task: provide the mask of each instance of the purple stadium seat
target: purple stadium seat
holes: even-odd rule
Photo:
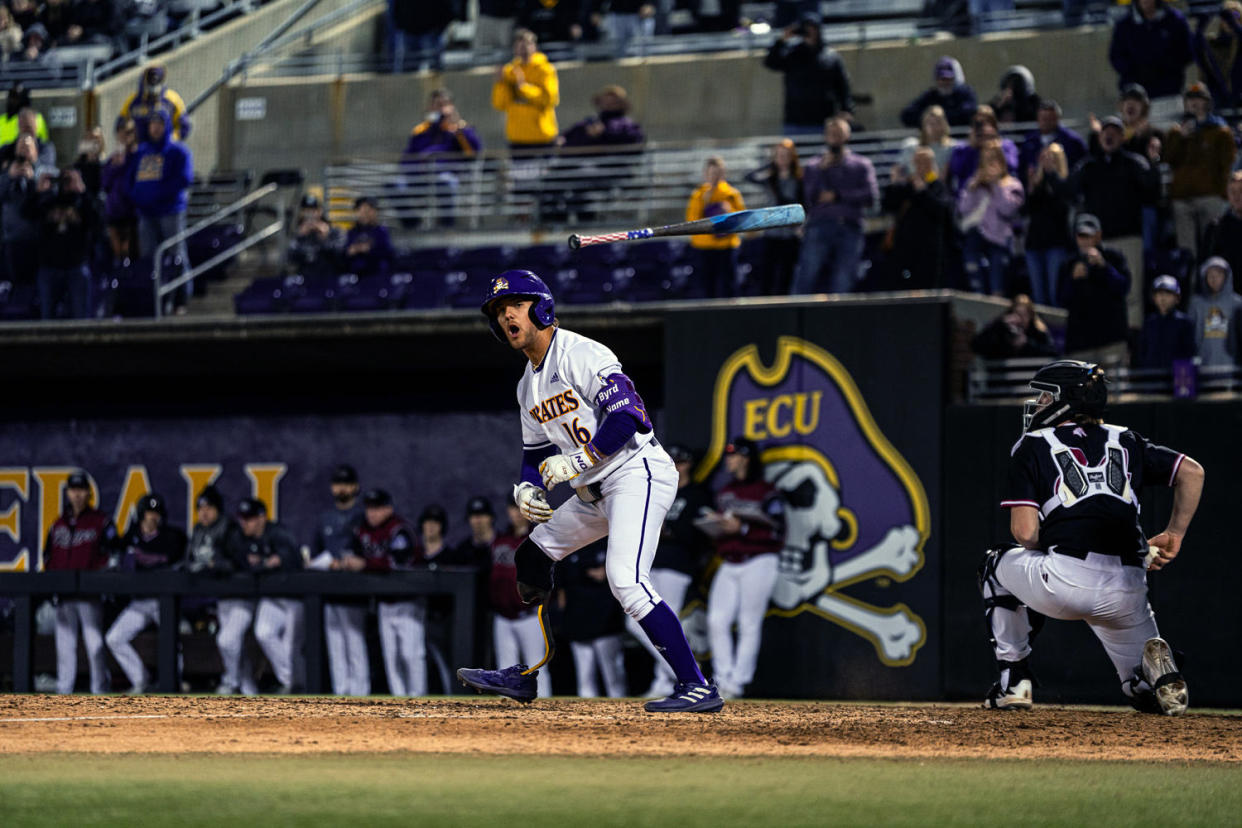
[[[462,249],[454,264],[455,268],[464,270],[483,269],[488,270],[493,274],[500,273],[509,268],[516,252],[516,248],[508,245],[495,245]]]
[[[572,252],[569,261],[576,266],[600,265],[610,267],[620,266],[626,263],[632,245],[622,244],[601,244],[580,249]]]
[[[637,266],[641,264],[654,263],[669,265],[684,258],[689,247],[688,243],[683,240],[661,239],[653,241],[630,245],[630,261]]]
[[[341,308],[348,311],[378,311],[387,309],[392,306],[390,299],[391,284],[388,279],[381,277],[360,280],[352,285],[348,293],[338,298]]]
[[[402,302],[402,307],[409,309],[418,309],[422,310],[438,308],[443,306],[446,294],[446,282],[443,274],[437,273],[417,273],[413,275],[412,280]]]
[[[569,256],[570,251],[566,245],[560,244],[545,244],[530,246],[522,249],[514,257],[513,267],[530,270],[541,276],[556,270],[564,266]]]
[[[454,263],[460,252],[457,248],[447,247],[427,247],[401,251],[394,256],[393,269],[398,272],[408,272],[443,271],[455,269]]]

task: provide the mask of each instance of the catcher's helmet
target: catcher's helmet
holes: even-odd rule
[[[509,270],[492,279],[488,289],[488,294],[481,308],[495,337],[502,342],[506,341],[504,333],[497,322],[492,308],[495,301],[501,298],[515,296],[529,298],[533,303],[530,308],[530,316],[533,323],[541,329],[549,327],[555,321],[555,310],[554,301],[550,290],[540,277],[531,271],[523,270]]]
[[[1101,417],[1107,402],[1107,380],[1104,370],[1097,364],[1073,360],[1059,360],[1040,369],[1029,384],[1031,389],[1042,395],[1046,393],[1051,395],[1051,401],[1041,403],[1040,398],[1024,402],[1023,425],[1024,432],[1051,426],[1080,414],[1095,418]]]

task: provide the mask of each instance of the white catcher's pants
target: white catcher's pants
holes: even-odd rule
[[[285,687],[291,687],[298,683],[299,664],[304,633],[304,606],[301,600],[286,598],[262,598],[259,602],[254,624],[255,637],[272,666],[278,682]]]
[[[713,675],[718,684],[733,692],[741,692],[753,679],[760,648],[763,621],[777,577],[778,555],[763,554],[741,563],[722,562],[715,575],[709,592],[707,612],[712,653]],[[732,632],[735,622],[737,629],[736,648]]]
[[[325,603],[324,608],[324,625],[333,693],[337,695],[366,696],[370,694],[370,682],[369,661],[366,638],[367,607],[359,604]]]
[[[609,635],[589,641],[573,641],[571,645],[577,676],[578,696],[585,698],[599,697],[596,679],[596,669],[603,676],[606,696],[617,699],[626,695],[626,677],[624,668],[621,635]]]
[[[110,677],[107,665],[102,630],[102,611],[99,601],[60,599],[56,606],[55,640],[57,652],[57,692],[61,694],[72,694],[76,681],[78,660],[77,656],[78,632],[80,626],[90,671],[90,687],[93,694],[107,693],[110,688]]]
[[[256,605],[251,599],[223,598],[217,601],[217,613],[219,624],[216,639],[223,667],[221,683],[229,688],[238,689],[246,695],[255,695],[258,691],[254,676],[254,670],[244,647],[246,634],[254,621]]]
[[[391,696],[421,696],[427,694],[426,645],[425,639],[426,603],[421,601],[383,601],[378,604],[378,624],[385,670]]]
[[[588,505],[575,496],[557,508],[549,521],[535,527],[529,538],[554,561],[559,561],[590,543],[607,536],[606,575],[613,594],[629,617],[641,621],[662,599],[649,577],[664,517],[676,496],[678,477],[674,464],[662,448],[648,444],[601,481],[603,498]]]
[[[1085,620],[1103,645],[1122,682],[1130,679],[1141,662],[1145,641],[1160,634],[1147,597],[1146,572],[1138,567],[1123,566],[1118,558],[1091,553],[1086,560],[1022,548],[1014,548],[1005,552],[996,567],[995,578],[984,582],[984,598],[1013,595],[1024,605],[1016,611],[998,607],[992,611],[991,620],[997,659],[1007,661],[1018,661],[1029,656],[1031,627],[1026,607],[1056,620]]]
[[[493,622],[495,654],[497,667],[501,668],[518,663],[533,665],[543,657],[545,648],[537,614],[533,613],[517,619],[509,619],[497,614]],[[550,671],[546,667],[539,670],[536,679],[538,697],[551,697]]]
[[[150,624],[158,624],[159,616],[159,600],[154,598],[134,598],[120,613],[106,635],[106,641],[109,649],[126,675],[132,688],[145,688],[148,683],[148,675],[141,658],[132,644],[132,640]]]
[[[679,616],[684,606],[685,596],[692,581],[691,576],[677,570],[660,568],[651,569],[649,576],[657,592],[668,605],[675,615]],[[654,680],[671,689],[676,679],[667,662],[647,636],[639,624],[633,617],[626,616],[626,628],[652,656],[654,660]]]

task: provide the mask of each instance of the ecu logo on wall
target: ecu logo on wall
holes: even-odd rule
[[[849,595],[850,585],[883,579],[901,583],[914,577],[924,566],[923,548],[930,531],[929,507],[922,485],[911,468],[879,430],[857,386],[842,364],[824,349],[794,336],[779,337],[774,363],[765,367],[754,344],[739,349],[724,361],[717,376],[713,398],[711,441],[694,477],[702,482],[717,468],[730,435],[741,434],[761,444],[766,477],[786,498],[786,531],[770,613],[787,617],[809,612],[869,640],[883,665],[911,665],[927,637],[924,621],[902,602],[877,607]]]

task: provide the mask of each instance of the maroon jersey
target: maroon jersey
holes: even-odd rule
[[[100,510],[89,508],[76,517],[67,513],[58,518],[50,529],[45,547],[44,569],[97,570],[107,566],[110,555],[117,543],[117,530],[111,519]]]
[[[718,554],[727,562],[740,563],[758,555],[779,553],[783,544],[784,516],[784,504],[779,490],[765,480],[752,481],[730,481],[716,495],[716,508],[719,513],[731,512],[742,523],[739,533],[718,538],[716,544]]]
[[[395,568],[408,568],[415,560],[417,547],[412,529],[404,520],[394,514],[388,520],[376,527],[371,527],[365,520],[355,527],[352,546],[354,554],[361,556],[366,562],[365,571],[387,571]]]
[[[494,611],[503,617],[514,620],[530,613],[534,610],[522,602],[517,591],[517,579],[514,553],[522,539],[512,534],[497,535],[492,546],[492,561],[488,586],[489,601]]]

